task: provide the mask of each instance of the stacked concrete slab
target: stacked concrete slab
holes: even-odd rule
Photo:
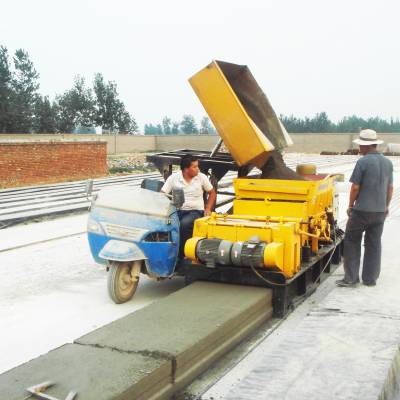
[[[259,288],[201,282],[197,282],[149,306],[77,339],[73,344],[67,344],[23,365],[6,372],[0,376],[0,399],[19,400],[27,395],[26,388],[39,383],[50,380],[57,383],[45,393],[63,399],[71,389],[78,392],[79,398],[91,400],[127,399],[132,400],[166,399],[186,385],[220,357],[272,316],[271,290]]]

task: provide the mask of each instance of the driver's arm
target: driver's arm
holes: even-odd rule
[[[208,197],[207,202],[204,213],[205,217],[206,216],[210,215],[215,205],[216,201],[217,194],[215,188],[212,188],[208,193]]]

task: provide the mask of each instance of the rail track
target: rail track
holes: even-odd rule
[[[68,213],[86,211],[90,204],[90,199],[87,198],[86,187],[86,181],[74,181],[65,183],[6,189],[0,190],[0,229],[22,222],[43,217],[55,216]],[[356,160],[358,156],[327,156],[307,155],[291,153],[285,155],[285,161],[289,167],[295,168],[298,163],[317,163],[319,170],[323,171],[332,167],[339,167],[345,164],[353,164]],[[93,194],[106,187],[139,186],[144,178],[161,179],[161,175],[157,172],[152,173],[140,174],[93,179]],[[230,171],[220,182],[220,187],[228,187],[236,173]]]

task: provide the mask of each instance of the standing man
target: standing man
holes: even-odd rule
[[[170,194],[173,189],[183,189],[185,198],[184,204],[178,212],[180,223],[180,247],[179,256],[181,259],[184,255],[184,244],[192,235],[193,231],[194,221],[201,217],[210,215],[216,200],[216,192],[207,176],[200,172],[198,159],[190,155],[186,155],[181,160],[180,167],[181,171],[172,174],[167,179],[160,191]],[[204,200],[203,195],[204,191],[208,193],[207,205],[204,208]]]
[[[376,132],[370,129],[360,131],[359,139],[352,141],[359,145],[359,151],[363,157],[358,160],[350,179],[352,183],[347,213],[349,217],[346,228],[344,243],[344,279],[335,282],[338,286],[353,287],[359,283],[359,276],[362,236],[365,232],[364,242],[365,250],[363,263],[362,278],[363,284],[367,286],[375,286],[380,273],[381,261],[381,237],[385,219],[388,213],[393,191],[393,166],[390,160],[377,151],[377,145],[384,142],[378,139]]]

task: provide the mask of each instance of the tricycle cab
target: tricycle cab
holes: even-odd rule
[[[174,272],[176,266],[179,247],[179,220],[176,208],[172,205],[170,200],[165,194],[136,187],[124,187],[117,189],[104,189],[99,192],[92,205],[87,227],[88,239],[92,255],[96,262],[103,264],[118,263],[132,263],[136,261],[142,261],[141,272],[147,273],[150,277],[163,278],[171,276]]]

